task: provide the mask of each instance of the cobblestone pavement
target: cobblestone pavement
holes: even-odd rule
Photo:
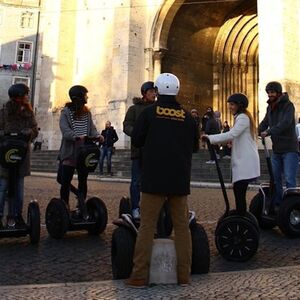
[[[205,299],[209,300],[222,299],[222,300],[231,299],[247,300],[254,299],[287,299],[294,300],[299,299],[300,291],[299,279],[300,275],[300,267],[292,267],[290,268],[277,268],[275,273],[272,269],[261,269],[254,271],[228,272],[225,277],[223,273],[211,273],[207,275],[193,276],[191,285],[185,287],[181,287],[177,285],[161,285],[143,289],[134,289],[126,287],[122,281],[110,281],[77,283],[25,286],[8,286],[0,287],[1,300],[44,299],[68,300],[117,299],[159,299],[163,300],[176,299]]]
[[[0,285],[14,285],[60,283],[73,282],[88,282],[112,279],[110,257],[110,249],[111,235],[115,226],[111,224],[112,220],[117,217],[119,201],[122,196],[128,194],[129,184],[93,181],[89,181],[89,195],[97,196],[105,200],[109,213],[109,219],[107,228],[104,233],[99,236],[90,236],[84,231],[67,233],[64,239],[58,240],[53,239],[48,236],[45,226],[42,226],[41,239],[39,246],[30,245],[28,237],[0,239],[0,255],[1,259],[0,278]],[[236,263],[228,262],[218,255],[214,242],[214,230],[218,219],[224,209],[222,194],[220,189],[193,188],[189,201],[190,208],[195,211],[199,222],[203,224],[208,234],[211,250],[211,272],[222,272],[284,267],[289,266],[300,266],[300,239],[289,239],[283,236],[278,229],[262,232],[258,253],[250,261],[243,263]],[[26,179],[25,196],[26,200],[25,207],[30,199],[35,198],[39,201],[42,215],[42,224],[44,224],[44,215],[47,204],[51,198],[59,195],[59,187],[53,178],[47,178],[32,176]],[[248,196],[250,200],[256,192],[249,191]],[[232,200],[232,191],[228,191]],[[91,284],[92,287],[97,285]]]

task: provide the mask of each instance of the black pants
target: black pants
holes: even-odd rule
[[[58,178],[61,184],[60,195],[61,199],[65,201],[68,205],[69,203],[69,198],[71,183],[75,171],[75,167],[60,164],[59,174]],[[84,198],[85,200],[87,193],[87,180],[88,174],[85,170],[81,170],[77,169],[78,177],[78,194],[80,193]]]
[[[246,192],[250,181],[253,181],[250,179],[251,180],[247,179],[246,180],[242,180],[238,181],[233,184],[233,188],[235,199],[237,213],[243,215],[245,214],[247,210],[246,197]]]

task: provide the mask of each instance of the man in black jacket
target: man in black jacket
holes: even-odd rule
[[[113,149],[114,143],[118,141],[118,136],[115,129],[111,126],[111,122],[107,121],[105,125],[105,129],[101,131],[101,135],[104,137],[104,141],[101,146],[101,153],[99,165],[100,171],[100,175],[103,175],[103,167],[105,156],[107,159],[107,171],[108,175],[114,176],[113,175],[111,168],[111,158],[113,153]]]
[[[267,100],[268,105],[266,114],[263,120],[259,125],[259,133],[262,137],[271,136],[273,153],[272,158],[272,167],[274,175],[275,187],[275,196],[273,200],[273,204],[278,207],[282,200],[282,196],[283,192],[282,187],[282,174],[284,174],[287,188],[296,187],[296,179],[298,163],[298,143],[295,128],[295,109],[293,103],[290,101],[287,93],[282,93],[282,87],[280,83],[274,81],[267,84],[266,89],[269,99]]]
[[[156,91],[154,87],[154,82],[150,81],[142,83],[141,90],[142,98],[133,98],[134,105],[130,106],[126,114],[125,118],[123,122],[123,132],[128,136],[132,137],[132,132],[135,124],[138,118],[141,113],[146,107],[154,102],[156,98]],[[134,146],[131,142],[131,158],[132,162],[131,171],[130,196],[132,212],[133,219],[139,219],[140,217],[139,207],[140,197],[140,165],[141,149]]]
[[[160,74],[155,83],[158,94],[158,99],[155,103],[144,110],[137,121],[132,134],[132,142],[135,147],[143,147],[142,164],[141,186],[142,194],[140,206],[141,210],[141,222],[135,248],[133,271],[131,277],[126,283],[132,287],[142,287],[148,285],[148,276],[154,232],[160,211],[166,199],[168,199],[175,233],[175,245],[177,256],[177,268],[178,284],[188,284],[191,264],[191,237],[189,229],[187,196],[190,192],[191,160],[193,151],[197,151],[199,147],[199,133],[195,122],[189,112],[185,111],[177,101],[175,97],[178,93],[180,84],[178,79],[175,75],[168,73]]]

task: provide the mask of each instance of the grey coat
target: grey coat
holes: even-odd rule
[[[20,104],[19,104],[12,100],[9,100],[4,107],[0,112],[0,130],[1,134],[10,133],[22,133],[30,136],[30,140],[28,142],[28,148],[27,153],[25,159],[20,166],[18,176],[23,177],[30,175],[30,147],[31,141],[38,135],[37,124],[33,111],[24,110],[20,110]],[[0,166],[0,178],[8,178],[8,169],[4,168]]]
[[[60,152],[59,156],[60,160],[64,160],[68,158],[76,156],[75,155],[75,140],[77,136],[76,135],[72,127],[71,119],[68,107],[64,107],[62,111],[61,110],[60,122],[59,124],[62,135],[62,139],[61,143]],[[93,137],[97,137],[100,135],[95,126],[93,122],[91,113],[89,111],[88,114],[88,136]]]

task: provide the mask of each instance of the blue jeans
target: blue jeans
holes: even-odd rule
[[[9,215],[18,216],[18,215],[22,215],[23,202],[24,196],[24,177],[17,177],[16,180],[17,181],[16,186],[15,195],[14,199],[12,199],[13,205],[14,206],[9,208]],[[7,195],[8,187],[8,179],[6,178],[0,178],[0,216],[3,216],[4,210],[5,199]]]
[[[107,157],[107,172],[110,173],[111,173],[111,163],[112,151],[112,147],[104,146],[102,146],[101,151],[99,166],[100,169],[100,173],[103,173],[103,166],[105,157]]]
[[[296,180],[298,165],[299,157],[297,152],[290,152],[286,153],[281,153],[283,154],[273,153],[271,160],[274,176],[275,190],[275,194],[272,202],[276,205],[280,205],[282,201],[283,192],[282,183],[282,175],[283,173],[287,188],[291,188],[296,187]]]
[[[140,184],[141,174],[140,159],[132,159],[131,177],[130,192],[130,197],[132,205],[132,209],[134,209],[139,208],[140,196]]]

